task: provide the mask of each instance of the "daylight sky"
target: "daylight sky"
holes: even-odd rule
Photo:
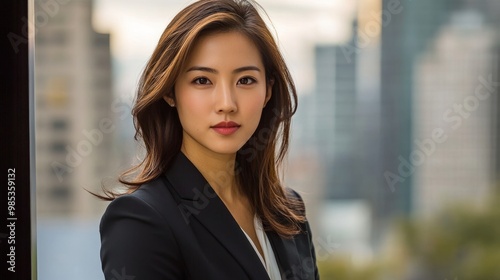
[[[260,0],[259,2],[267,12],[275,29],[280,47],[295,80],[299,93],[308,93],[314,90],[314,46],[318,44],[332,44],[345,42],[350,36],[352,20],[355,15],[357,1],[333,0]],[[176,13],[193,1],[181,0],[95,0],[93,24],[97,32],[111,33],[111,44],[115,74],[115,92],[119,95],[128,98],[132,97],[139,77],[142,70],[153,50],[163,30]]]

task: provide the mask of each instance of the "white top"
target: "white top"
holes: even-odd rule
[[[261,255],[252,240],[246,232],[240,227],[252,246],[256,252],[267,272],[271,280],[281,280],[280,273],[276,258],[271,245],[268,238],[263,229],[262,222],[256,214],[254,217],[254,225],[256,232],[257,237],[260,244],[262,248],[264,255],[264,259]]]

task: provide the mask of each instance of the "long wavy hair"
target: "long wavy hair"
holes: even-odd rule
[[[174,158],[180,152],[183,132],[176,109],[167,105],[163,97],[167,96],[175,99],[174,85],[198,38],[203,35],[232,31],[239,32],[252,40],[260,52],[265,69],[267,83],[272,83],[272,96],[263,110],[260,122],[255,132],[237,153],[235,167],[236,181],[250,201],[256,212],[261,217],[265,230],[272,230],[285,237],[290,237],[300,232],[300,223],[305,222],[304,203],[292,195],[287,195],[278,175],[288,148],[291,117],[295,113],[297,105],[296,89],[289,71],[273,37],[259,13],[256,7],[262,9],[255,1],[237,0],[201,0],[190,5],[177,14],[165,29],[141,77],[134,106],[132,110],[136,132],[135,139],[144,141],[146,153],[142,162],[123,173],[118,180],[129,188],[126,193],[130,193],[165,173],[171,165]],[[102,199],[111,200],[123,194],[116,192],[104,190],[105,195],[98,195]]]

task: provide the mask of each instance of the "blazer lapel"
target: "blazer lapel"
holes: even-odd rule
[[[281,237],[280,235],[273,231],[266,231],[266,233],[270,242],[277,260],[282,278],[283,279],[289,279],[290,276],[295,275],[300,271],[301,267],[301,263],[297,249],[294,239],[286,239]]]
[[[191,223],[195,219],[201,223],[228,251],[241,265],[251,279],[270,279],[257,254],[237,223],[225,205],[202,175],[183,153],[181,152],[174,161],[173,164],[166,173],[165,176],[169,183],[178,194],[180,198],[178,206],[183,214],[186,223]]]

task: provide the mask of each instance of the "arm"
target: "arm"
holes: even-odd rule
[[[106,279],[146,279],[150,280],[169,279],[183,279],[182,263],[178,245],[171,230],[157,211],[144,201],[134,196],[128,195],[117,198],[111,202],[102,218],[100,226],[101,242],[101,256],[102,268]]]

